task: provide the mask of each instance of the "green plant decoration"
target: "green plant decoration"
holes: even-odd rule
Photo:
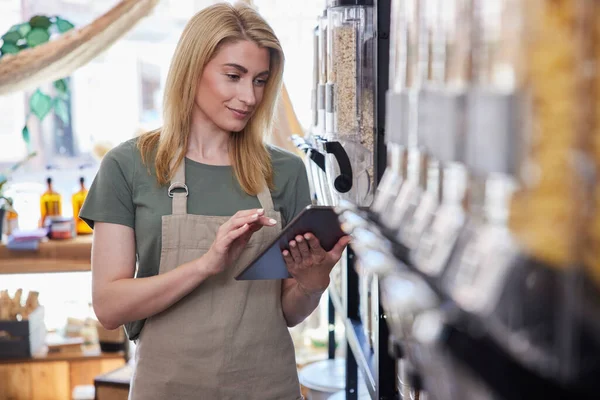
[[[11,198],[5,197],[4,193],[5,187],[7,184],[11,175],[17,170],[24,165],[38,154],[35,152],[31,152],[22,160],[16,163],[6,170],[0,173],[0,210],[14,211],[12,207],[13,202]]]
[[[0,37],[0,59],[4,56],[10,54],[16,54],[23,50],[36,47],[49,41],[53,35],[62,34],[74,28],[73,24],[67,20],[57,16],[50,17],[41,15],[35,15],[27,22],[12,26],[5,34]],[[51,111],[66,124],[69,122],[68,103],[70,92],[67,80],[61,79],[53,83],[56,95],[52,97],[38,88],[29,98],[29,111],[26,117],[26,122],[22,132],[22,137],[31,153],[30,132],[28,126],[29,117],[34,114],[41,123]]]

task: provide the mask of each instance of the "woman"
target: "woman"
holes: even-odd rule
[[[263,145],[263,136],[269,131],[277,95],[281,86],[284,57],[278,40],[266,22],[250,6],[218,4],[200,11],[187,25],[176,49],[167,80],[164,102],[164,127],[122,144],[106,154],[80,215],[95,229],[92,258],[94,311],[102,324],[110,330],[124,324],[130,340],[138,340],[137,363],[130,394],[131,399],[301,399],[292,342],[287,328],[301,322],[316,308],[329,283],[329,273],[350,240],[343,237],[331,252],[325,252],[313,235],[298,236],[283,253],[293,280],[238,282],[233,278],[297,213],[310,203],[307,179],[302,161],[294,155]]]

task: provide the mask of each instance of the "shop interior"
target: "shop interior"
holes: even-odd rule
[[[600,6],[596,0],[307,0],[303,1],[248,0],[270,24],[282,43],[286,58],[284,82],[277,104],[273,133],[265,140],[303,159],[314,205],[333,207],[343,230],[353,241],[331,273],[331,283],[314,314],[291,330],[302,393],[307,400],[462,400],[597,399],[600,388],[600,212]],[[161,125],[163,92],[171,57],[187,20],[214,0],[0,0],[0,400],[127,400],[135,362],[135,344],[127,339],[124,329],[106,330],[97,320],[92,306],[90,261],[93,231],[77,216],[102,159],[115,146]]]

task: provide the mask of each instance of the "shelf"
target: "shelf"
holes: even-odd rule
[[[377,389],[376,374],[374,371],[374,367],[375,359],[373,351],[369,347],[367,339],[364,334],[363,328],[361,322],[346,319],[345,330],[346,328],[346,338],[354,356],[360,372],[361,372],[368,390],[372,399],[377,398]]]
[[[125,359],[125,354],[123,351],[107,353],[97,351],[88,352],[55,354],[51,353],[27,358],[0,359],[0,364],[16,364],[20,363],[43,362],[66,361],[76,361],[99,360]]]
[[[133,367],[128,364],[127,365],[105,374],[96,377],[94,381],[96,386],[101,385],[105,385],[128,388],[130,387],[130,384],[133,373]]]
[[[91,258],[92,236],[88,235],[69,240],[49,240],[40,243],[38,249],[34,251],[10,250],[4,245],[0,245],[0,274],[40,273],[49,272],[66,272],[91,271]]]

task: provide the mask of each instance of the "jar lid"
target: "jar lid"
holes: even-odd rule
[[[331,8],[347,6],[373,6],[375,1],[371,0],[329,0],[328,3],[328,8]]]

